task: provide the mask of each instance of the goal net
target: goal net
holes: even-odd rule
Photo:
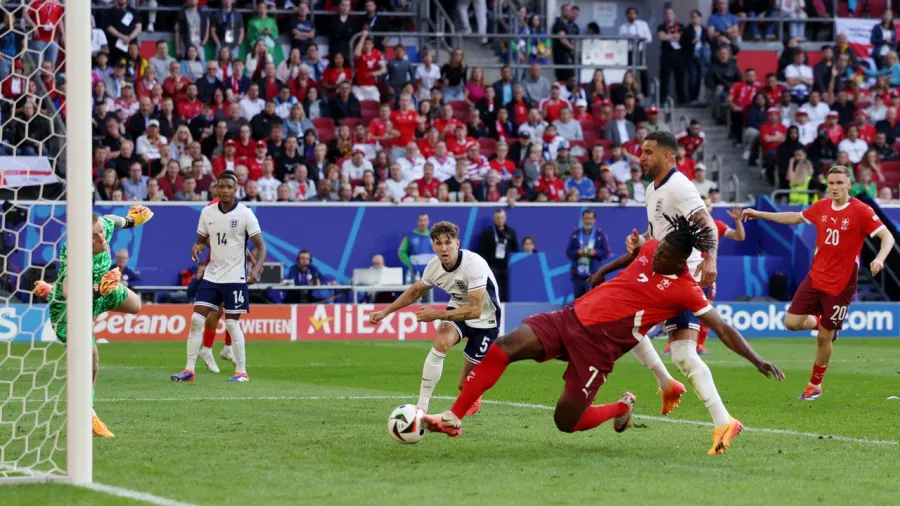
[[[79,61],[84,69],[67,75],[65,46],[62,34],[64,6],[56,0],[10,0],[0,6],[0,146],[0,484],[40,480],[71,479],[67,448],[72,448],[68,430],[67,389],[73,387],[66,374],[79,369],[89,382],[90,358],[84,351],[88,346],[77,345],[78,354],[58,342],[49,321],[47,301],[31,294],[35,281],[42,280],[52,284],[57,278],[59,252],[69,229],[85,235],[85,243],[90,242],[90,224],[77,226],[66,222],[67,210],[66,178],[68,141],[90,142],[90,104],[82,123],[88,137],[67,137],[66,108],[67,77],[78,76],[90,86],[90,44],[84,44],[87,54],[69,61]],[[88,11],[68,20],[89,22],[89,1],[69,0],[68,8]],[[87,399],[88,410],[80,409],[79,419],[89,414],[90,384],[81,379],[81,404]],[[89,215],[91,194],[81,195],[81,217]],[[89,270],[89,245],[76,246],[84,263]],[[67,364],[67,352],[85,362],[75,369]],[[81,424],[89,428],[80,441],[90,443],[89,419]],[[75,30],[89,41],[90,28]],[[85,162],[82,177],[90,180],[89,166]],[[68,94],[71,100],[87,94]],[[90,446],[84,454],[91,459]],[[84,193],[82,184],[75,193]],[[85,111],[83,106],[69,110]],[[86,287],[76,293],[88,293]]]

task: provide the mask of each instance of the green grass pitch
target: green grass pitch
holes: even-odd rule
[[[250,384],[227,383],[232,367],[219,361],[221,375],[200,371],[194,384],[174,384],[167,378],[180,370],[184,360],[184,343],[118,343],[102,346],[96,409],[118,438],[94,441],[94,475],[97,482],[195,505],[320,504],[503,504],[776,505],[843,504],[896,505],[900,496],[900,401],[886,399],[900,394],[900,339],[839,340],[820,401],[803,402],[796,400],[808,380],[815,345],[811,339],[752,340],[759,352],[779,365],[788,376],[784,383],[769,380],[714,340],[708,360],[726,407],[748,427],[724,455],[707,456],[711,441],[709,415],[691,390],[669,420],[658,419],[660,404],[653,376],[627,355],[598,394],[597,402],[615,401],[627,389],[637,394],[638,427],[617,435],[609,424],[574,436],[556,431],[551,410],[562,388],[563,363],[514,363],[488,396],[480,414],[464,420],[464,436],[453,440],[431,433],[418,445],[399,445],[386,432],[386,417],[396,405],[415,402],[428,343],[370,342],[248,343]],[[0,486],[0,502],[13,505],[140,504],[123,498],[61,485]],[[462,359],[461,348],[449,354],[431,412],[447,409],[455,392]],[[10,361],[0,365],[0,379],[11,378]],[[677,378],[684,380],[667,358],[666,363]]]

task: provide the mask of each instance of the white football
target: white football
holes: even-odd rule
[[[388,421],[388,431],[391,437],[397,441],[404,444],[412,444],[421,441],[425,434],[425,427],[422,421],[424,412],[418,409],[415,405],[407,404],[398,407],[391,412]]]

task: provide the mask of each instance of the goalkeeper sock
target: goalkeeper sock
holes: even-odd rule
[[[225,346],[227,347],[231,347],[232,345],[232,337],[231,333],[227,330],[227,326],[226,325],[225,342]]]
[[[203,344],[203,348],[212,348],[215,340],[216,333],[215,329],[204,329],[202,338]]]
[[[191,326],[187,342],[187,362],[185,370],[190,371],[194,371],[199,351],[202,344],[202,336],[206,318],[197,313],[192,313],[191,322]]]
[[[239,320],[233,319],[226,319],[226,328],[231,335],[232,336],[235,359],[237,363],[235,370],[235,374],[246,373],[245,339],[239,324]]]
[[[669,387],[669,383],[672,378],[653,346],[649,338],[643,338],[631,351],[640,363],[653,372],[657,380],[659,388],[665,391]]]
[[[432,348],[427,356],[424,364],[417,407],[427,413],[433,392],[442,375],[443,362],[446,355]]]

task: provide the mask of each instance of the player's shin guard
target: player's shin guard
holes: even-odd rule
[[[710,370],[706,364],[699,356],[696,349],[696,343],[689,340],[671,342],[672,359],[693,386],[698,396],[707,408],[712,418],[715,427],[721,427],[730,423],[731,417],[724,405],[718,393]]]
[[[649,339],[644,338],[631,351],[638,361],[655,375],[660,389],[665,390],[669,388],[669,383],[672,377],[661,360]]]
[[[459,419],[463,418],[471,406],[488,390],[494,386],[509,364],[509,358],[499,346],[495,345],[490,347],[486,356],[472,371],[466,379],[461,392],[452,406],[451,410]]]
[[[625,414],[628,410],[628,406],[622,402],[615,402],[617,403],[606,404],[587,407],[575,427],[573,431],[586,431],[592,429],[617,416]]]
[[[442,375],[442,371],[445,354],[437,351],[433,347],[427,356],[424,364],[417,407],[427,413],[433,392]]]
[[[237,363],[235,371],[236,374],[242,373],[246,373],[245,337],[240,327],[239,320],[235,319],[226,319],[226,328],[232,337],[233,346],[235,358]]]
[[[206,318],[197,313],[192,313],[191,321],[191,325],[187,342],[187,362],[185,370],[190,371],[194,371],[196,362],[202,343],[203,333]]]

